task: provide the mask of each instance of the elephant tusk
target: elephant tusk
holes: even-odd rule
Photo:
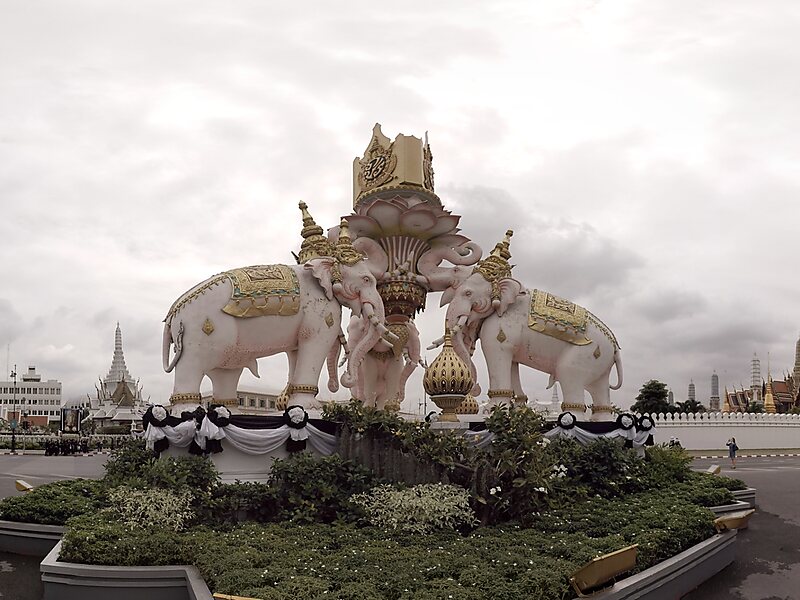
[[[437,348],[444,344],[444,336],[441,337],[433,341],[427,348],[428,350],[432,350]]]

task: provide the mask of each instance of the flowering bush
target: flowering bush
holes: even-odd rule
[[[383,529],[398,530],[409,533],[424,533],[440,529],[461,529],[476,525],[477,521],[469,503],[469,494],[464,488],[442,484],[422,484],[405,489],[398,489],[388,485],[381,485],[366,493],[352,496],[350,501],[364,510],[367,522]]]
[[[137,527],[151,529],[168,529],[174,531],[181,531],[194,516],[191,506],[192,496],[190,490],[175,491],[167,489],[150,488],[146,489],[137,489],[126,486],[120,486],[109,492],[110,508],[123,524],[129,527]]]

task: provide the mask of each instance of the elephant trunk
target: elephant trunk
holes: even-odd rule
[[[417,270],[427,281],[431,291],[441,291],[453,286],[456,277],[454,267],[440,267],[439,264],[444,260],[458,266],[473,265],[480,260],[482,252],[479,246],[471,241],[457,248],[445,246],[433,248],[422,255],[417,262]]]
[[[338,376],[338,367],[337,365],[340,351],[342,346],[341,339],[343,337],[341,330],[339,335],[332,345],[327,355],[328,381],[327,385],[330,392],[334,393],[338,391],[339,387]]]
[[[345,387],[352,388],[357,383],[357,372],[360,365],[367,353],[378,341],[383,334],[376,324],[383,326],[383,312],[382,308],[376,313],[371,303],[364,303],[363,308],[364,314],[371,321],[364,334],[355,347],[351,351],[346,371],[341,378],[341,382]]]
[[[462,316],[458,321],[451,331],[451,337],[453,344],[453,349],[462,361],[469,367],[470,373],[473,383],[473,390],[479,389],[477,385],[477,377],[476,368],[470,350],[472,346],[471,339],[469,345],[469,349],[464,339],[468,336],[469,329],[461,331],[466,321],[466,316]]]

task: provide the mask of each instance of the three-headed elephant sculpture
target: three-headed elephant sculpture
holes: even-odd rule
[[[352,389],[353,396],[361,400],[368,406],[373,406],[379,409],[399,410],[404,399],[406,382],[417,366],[421,364],[419,333],[412,319],[396,320],[391,317],[387,318],[389,330],[399,338],[393,343],[381,337],[365,356],[358,370],[356,384]],[[358,345],[368,330],[363,320],[352,316],[348,328],[348,344]]]
[[[197,404],[200,400],[199,388],[205,375],[212,381],[214,401],[221,404],[236,405],[238,379],[245,367],[258,377],[257,359],[280,353],[288,354],[289,369],[288,380],[289,402],[313,409],[322,365],[327,360],[329,374],[328,387],[332,392],[338,390],[337,365],[340,342],[342,305],[347,306],[355,316],[366,323],[365,333],[349,354],[347,369],[340,380],[347,387],[355,386],[357,367],[367,353],[383,335],[395,339],[384,325],[384,306],[376,287],[376,277],[385,270],[385,265],[375,264],[351,245],[348,237],[349,260],[334,256],[321,256],[310,259],[302,265],[262,265],[231,270],[212,277],[190,289],[175,302],[166,317],[163,338],[163,361],[166,372],[174,371],[174,387],[171,402],[176,405]],[[175,347],[174,357],[170,360],[170,345]]]
[[[622,383],[622,367],[619,344],[610,329],[586,309],[547,292],[526,289],[511,276],[508,247],[512,232],[508,231],[505,241],[497,245],[491,255],[477,265],[469,275],[444,292],[442,302],[449,303],[446,314],[446,326],[451,332],[454,350],[469,367],[475,380],[475,367],[472,357],[477,339],[480,339],[489,377],[489,407],[501,402],[526,401],[520,381],[519,364],[550,374],[548,388],[559,382],[563,396],[563,408],[576,414],[579,418],[587,413],[584,398],[584,389],[592,396],[592,420],[611,420],[610,389],[619,389]],[[610,385],[610,372],[616,366],[618,383]],[[442,340],[437,340],[431,347],[439,345]],[[479,388],[473,388],[473,394],[479,393]]]

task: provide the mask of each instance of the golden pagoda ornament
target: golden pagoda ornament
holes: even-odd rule
[[[774,400],[772,381],[771,375],[768,375],[768,378],[766,386],[766,392],[764,402],[764,411],[769,414],[775,414],[777,410]]]
[[[445,341],[441,352],[426,370],[423,380],[423,384],[425,391],[442,411],[439,420],[446,422],[458,422],[456,410],[463,402],[473,387],[473,383],[469,368],[454,350],[449,329],[445,333]]]
[[[456,414],[463,415],[473,415],[478,414],[480,408],[476,400],[472,394],[468,394],[460,405],[460,406],[455,409]]]

